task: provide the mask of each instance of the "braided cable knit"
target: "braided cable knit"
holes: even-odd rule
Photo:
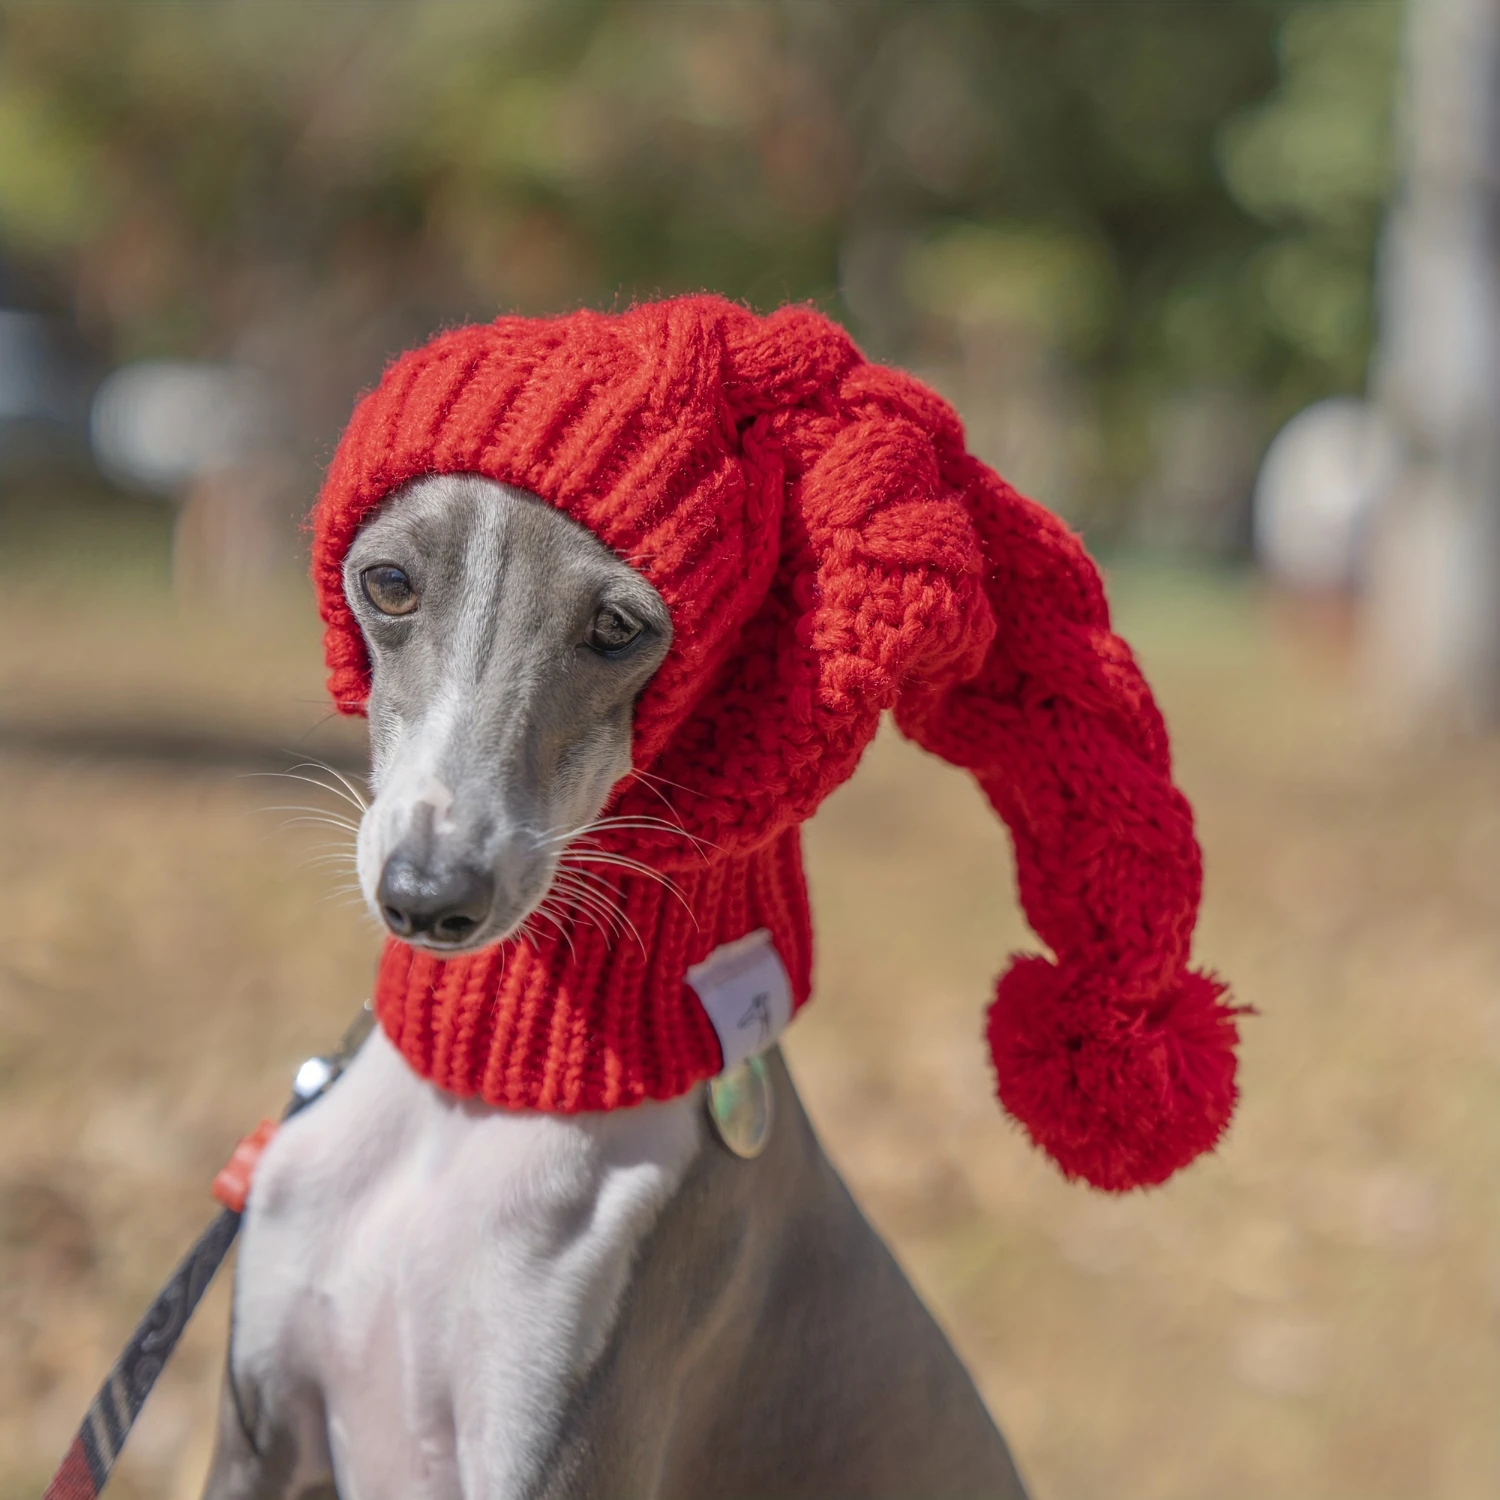
[[[692,296],[612,314],[516,319],[454,330],[396,361],[351,418],[316,508],[313,566],[335,703],[360,713],[371,685],[363,638],[342,594],[342,561],[362,521],[405,483],[429,473],[474,472],[533,492],[584,525],[657,587],[674,618],[673,648],[636,708],[632,775],[616,786],[610,811],[645,826],[612,829],[602,843],[671,877],[682,900],[630,874],[610,882],[640,939],[611,937],[576,911],[566,936],[544,932],[449,962],[389,941],[376,988],[380,1021],[414,1068],[449,1091],[503,1106],[573,1112],[679,1095],[722,1066],[716,1033],[683,976],[717,947],[762,926],[771,932],[799,1007],[810,994],[812,942],[798,827],[853,770],[885,710],[922,746],[971,772],[1012,833],[1022,907],[1053,957],[1018,956],[999,982],[987,1029],[1001,1101],[1066,1172],[1113,1191],[1160,1181],[1219,1140],[1235,1105],[1235,1013],[1218,982],[1186,967],[1202,879],[1190,807],[1173,785],[1163,721],[1126,645],[1112,633],[1100,577],[1072,533],[967,453],[957,415],[917,380],[864,360],[842,329],[807,308],[786,308],[765,319],[718,298]],[[659,826],[666,794],[681,834]]]

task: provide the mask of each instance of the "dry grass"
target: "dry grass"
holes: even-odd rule
[[[1492,744],[1421,757],[1386,751],[1365,731],[1341,672],[1292,650],[1243,588],[1133,571],[1115,592],[1174,725],[1182,782],[1198,805],[1209,869],[1199,950],[1261,1014],[1245,1027],[1243,1111],[1223,1151],[1162,1191],[1117,1201],[1064,1185],[994,1108],[980,1036],[982,1008],[1006,950],[1028,941],[1014,909],[1005,839],[965,779],[886,736],[807,837],[820,939],[818,1000],[792,1031],[788,1053],[830,1150],[971,1363],[1041,1500],[1487,1500],[1500,1490],[1500,1241],[1500,761]],[[106,1364],[165,1271],[211,1211],[205,1186],[237,1135],[280,1103],[291,1064],[335,1036],[364,994],[378,940],[359,911],[321,899],[337,878],[304,862],[327,830],[278,827],[279,786],[208,769],[116,765],[33,750],[0,755],[0,889],[7,937],[0,959],[0,1500],[36,1496]],[[103,591],[39,577],[8,583],[0,647],[6,721],[48,724],[207,722],[294,746],[321,712],[315,642],[303,614],[276,602],[259,618],[220,619],[171,606],[148,580]],[[206,1459],[225,1324],[221,1284],[151,1402],[116,1494],[195,1496]]]

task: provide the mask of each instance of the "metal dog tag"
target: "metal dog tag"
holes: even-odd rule
[[[763,1057],[757,1054],[710,1080],[707,1089],[707,1110],[715,1133],[726,1148],[740,1159],[753,1159],[762,1153],[769,1140],[773,1121],[773,1088]]]

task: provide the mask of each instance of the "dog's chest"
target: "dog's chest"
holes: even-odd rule
[[[414,1075],[378,1030],[334,1089],[276,1135],[258,1167],[240,1250],[235,1297],[233,1373],[267,1423],[281,1426],[296,1445],[298,1473],[311,1481],[332,1462],[342,1500],[424,1500],[470,1493],[523,1494],[545,1466],[568,1394],[606,1346],[637,1250],[703,1141],[697,1097],[605,1115],[566,1117],[501,1112],[453,1101]]]

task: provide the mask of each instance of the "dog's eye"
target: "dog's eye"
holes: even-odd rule
[[[613,607],[605,606],[598,611],[591,623],[585,643],[594,650],[606,655],[617,653],[630,646],[642,633],[644,627],[630,619]]]
[[[417,608],[419,597],[407,574],[398,566],[381,564],[365,568],[360,575],[361,583],[365,596],[373,606],[383,614],[397,616],[410,614]]]

